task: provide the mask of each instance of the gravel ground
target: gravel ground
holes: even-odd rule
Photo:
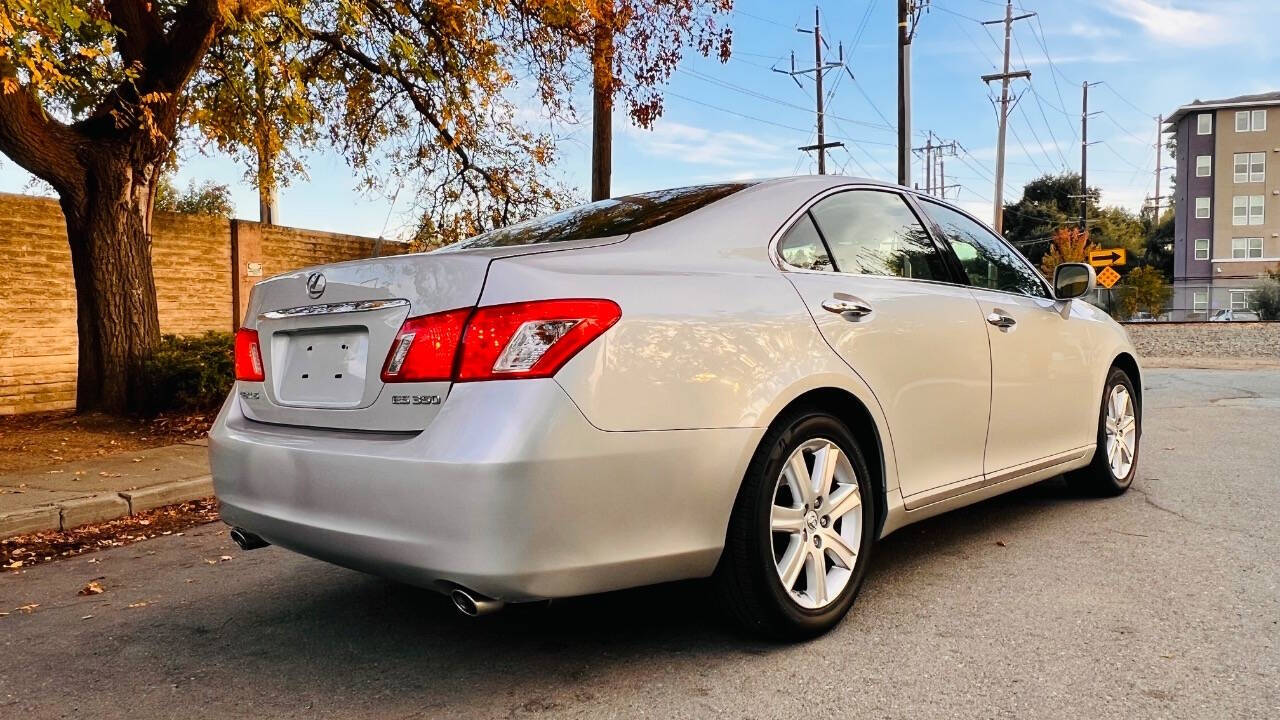
[[[0,673],[0,718],[474,717],[934,717],[1247,718],[1280,716],[1280,490],[1277,485],[1280,372],[1151,370],[1139,482],[1128,495],[1108,500],[1077,499],[1055,480],[906,528],[880,544],[860,599],[843,625],[819,640],[789,647],[746,639],[725,626],[694,582],[509,610],[477,621],[456,616],[443,598],[270,548],[242,554],[219,525],[0,576]],[[104,592],[80,597],[76,592],[96,578]]]

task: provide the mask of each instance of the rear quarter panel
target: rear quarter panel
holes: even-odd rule
[[[786,202],[774,212],[760,207],[737,213],[713,205],[682,220],[636,235],[618,245],[494,261],[480,302],[489,304],[564,297],[597,297],[615,300],[623,310],[619,323],[568,362],[555,377],[591,423],[606,431],[645,431],[709,428],[767,427],[788,403],[809,390],[833,386],[853,394],[868,408],[879,428],[884,446],[886,485],[897,487],[891,439],[875,396],[826,344],[797,292],[767,259],[768,238],[795,208]],[[749,457],[738,459],[742,471]]]

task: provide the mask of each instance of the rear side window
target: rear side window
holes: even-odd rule
[[[932,280],[947,280],[941,257],[930,236],[901,196],[893,192],[855,190],[838,193],[817,203],[810,211],[839,272]]]
[[[921,205],[937,224],[963,266],[972,286],[1045,298],[1050,297],[1039,273],[1030,266],[1023,256],[977,222],[956,210],[922,199]]]
[[[820,271],[829,271],[834,268],[829,254],[808,213],[806,213],[788,230],[778,245],[779,252],[786,263],[797,268]]]
[[[595,202],[491,231],[457,243],[452,247],[461,249],[505,247],[618,236],[646,230],[671,221],[748,187],[755,183],[732,183],[686,187],[624,196]]]

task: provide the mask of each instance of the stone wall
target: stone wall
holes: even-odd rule
[[[1253,359],[1280,361],[1280,323],[1264,322],[1191,322],[1153,323],[1128,323],[1124,325],[1140,356],[1144,358],[1203,358],[1220,360]]]
[[[231,331],[239,324],[251,285],[269,276],[311,265],[405,251],[403,245],[361,237],[202,216],[154,213],[152,251],[161,332],[184,335],[213,330]],[[76,305],[64,219],[56,201],[46,198],[0,193],[0,256],[6,265],[0,278],[0,415],[74,407],[77,363]]]

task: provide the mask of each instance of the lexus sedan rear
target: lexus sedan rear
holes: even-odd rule
[[[903,188],[847,178],[805,177],[674,189],[602,201],[488,233],[435,252],[346,262],[277,276],[255,286],[236,344],[236,384],[211,431],[212,468],[224,518],[245,547],[271,543],[335,563],[452,594],[460,609],[476,615],[511,603],[585,594],[686,578],[711,577],[733,615],[754,631],[790,639],[815,635],[833,626],[851,607],[877,540],[908,523],[1063,473],[1092,493],[1121,494],[1137,472],[1142,384],[1136,356],[1122,329],[1081,297],[1094,286],[1089,266],[1062,264],[1051,284],[990,229],[955,207]]]

